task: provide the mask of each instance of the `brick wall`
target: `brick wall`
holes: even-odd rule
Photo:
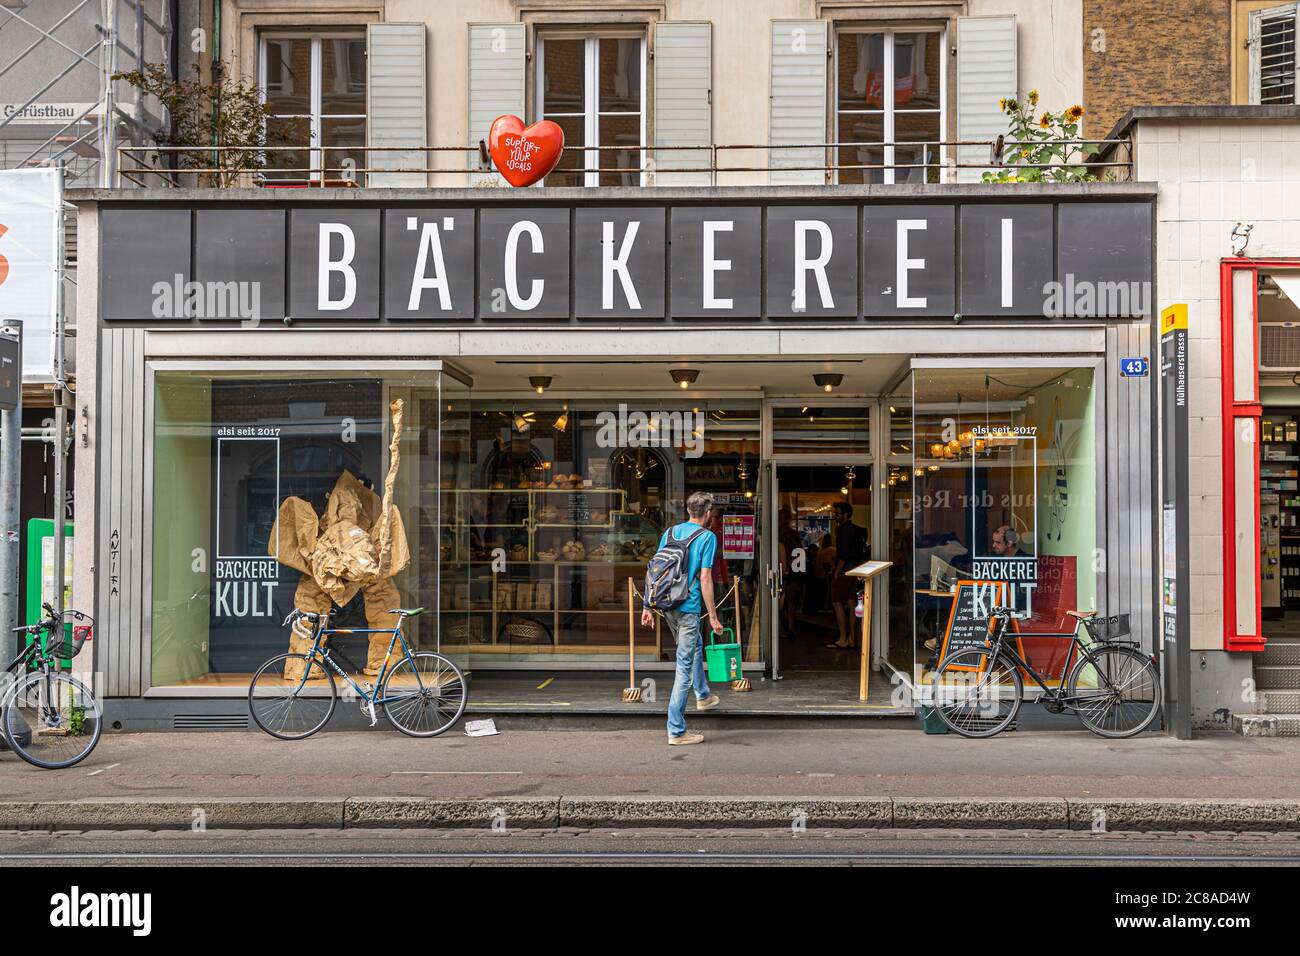
[[[1087,136],[1104,137],[1129,107],[1136,105],[1218,105],[1231,103],[1230,36],[1230,0],[1084,0],[1083,62]]]

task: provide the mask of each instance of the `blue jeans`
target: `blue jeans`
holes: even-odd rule
[[[668,610],[663,612],[665,621],[674,633],[677,647],[675,676],[668,709],[667,731],[670,737],[678,737],[687,732],[684,715],[689,691],[692,687],[698,701],[712,696],[705,675],[703,641],[700,625],[700,614]]]

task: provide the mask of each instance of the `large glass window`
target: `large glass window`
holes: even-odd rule
[[[943,139],[943,31],[876,31],[851,29],[836,33],[836,134],[840,183],[903,183],[938,182],[942,161],[940,143]]]
[[[366,124],[366,41],[364,35],[336,34],[264,35],[261,39],[261,88],[271,112],[267,122],[267,145],[277,148],[268,151],[266,175],[268,179],[299,180],[339,180],[358,183],[357,170],[365,168]]]
[[[453,557],[471,573],[448,584],[443,606],[468,613],[462,649],[480,666],[549,659],[567,662],[627,660],[631,624],[638,661],[671,660],[672,637],[633,622],[631,591],[642,587],[646,562],[654,554],[665,527],[686,520],[684,502],[697,489],[714,493],[716,506],[708,524],[720,541],[713,576],[722,619],[741,636],[745,661],[761,660],[760,633],[755,614],[759,455],[759,406],[719,404],[573,402],[532,400],[520,402],[476,401],[470,427],[466,483],[442,488],[443,512],[468,530],[467,549]]]
[[[621,36],[583,37],[542,36],[537,39],[537,108],[539,114],[563,127],[566,149],[558,166],[545,180],[547,186],[577,186],[640,185],[644,139],[644,38]]]
[[[337,605],[339,626],[392,627],[392,607],[426,606],[436,613],[409,621],[404,632],[413,646],[436,647],[439,641],[440,551],[454,552],[459,529],[444,523],[435,489],[464,479],[457,470],[469,414],[466,389],[434,371],[411,378],[289,376],[283,373],[243,374],[158,371],[154,391],[151,684],[155,686],[238,686],[268,659],[289,649],[290,637],[280,624],[293,607],[321,611]],[[334,645],[359,672],[374,664],[370,637],[336,638]],[[392,402],[402,399],[403,430],[396,460],[389,454],[393,425]],[[373,561],[387,561],[392,573],[366,574]],[[386,493],[393,505],[385,539],[383,501]]]
[[[1016,610],[1022,643],[1029,659],[1045,677],[1059,680],[1069,642],[1054,638],[1032,638],[1035,632],[1073,631],[1066,610],[1098,608],[1096,465],[1096,403],[1093,371],[1088,368],[925,369],[914,372],[914,460],[915,506],[913,570],[915,601],[915,680],[924,680],[942,657],[959,581],[990,582],[990,593]]]

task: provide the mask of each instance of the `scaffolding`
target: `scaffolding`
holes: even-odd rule
[[[143,69],[150,63],[162,63],[171,75],[177,75],[176,23],[178,0],[0,0],[0,90],[18,90],[16,101],[4,104],[4,115],[0,115],[0,168],[62,165],[67,186],[117,186],[118,147],[127,144],[136,148],[153,144],[167,119],[161,106],[113,75],[120,70]],[[95,99],[61,100],[69,96]]]

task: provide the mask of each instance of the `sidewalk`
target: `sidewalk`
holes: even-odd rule
[[[914,729],[710,729],[705,745],[669,749],[660,731],[515,731],[488,738],[466,738],[459,730],[432,740],[409,739],[391,731],[326,732],[303,742],[281,742],[256,732],[108,734],[87,762],[65,772],[40,772],[6,753],[0,761],[0,829],[189,826],[194,807],[206,807],[208,826],[485,825],[498,807],[517,825],[679,825],[693,823],[744,825],[787,820],[796,804],[826,824],[869,826],[1005,826],[1087,828],[1096,806],[1106,806],[1113,825],[1159,829],[1300,829],[1300,741],[1283,738],[1246,738],[1219,731],[1188,742],[1153,734],[1126,741],[1107,741],[1077,730],[1018,732],[983,741],[922,734]]]

